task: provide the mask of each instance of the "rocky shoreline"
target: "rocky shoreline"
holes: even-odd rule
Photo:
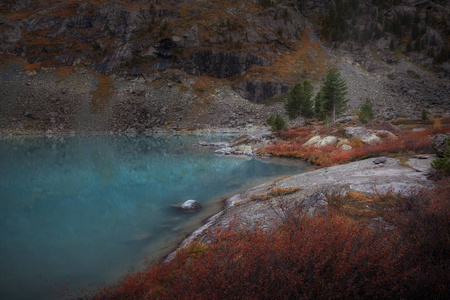
[[[395,157],[372,158],[343,165],[325,168],[275,180],[255,187],[235,195],[225,200],[223,210],[206,220],[205,224],[189,235],[178,247],[175,251],[169,254],[165,260],[167,262],[171,261],[179,250],[196,240],[206,242],[211,239],[211,234],[215,229],[228,227],[232,224],[248,229],[257,228],[267,229],[275,226],[282,216],[280,206],[300,204],[304,212],[311,216],[322,213],[328,209],[328,203],[324,194],[333,190],[343,194],[353,191],[371,194],[387,192],[404,192],[409,189],[430,188],[434,185],[427,177],[431,168],[431,163],[437,156],[429,154],[427,155],[408,155]],[[372,223],[384,223],[378,218],[373,218]]]

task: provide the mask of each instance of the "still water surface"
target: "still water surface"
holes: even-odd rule
[[[170,251],[184,236],[200,225],[202,220],[220,210],[223,198],[244,189],[279,176],[304,172],[309,166],[299,162],[281,163],[276,161],[214,155],[213,149],[194,146],[200,141],[232,140],[235,136],[227,135],[153,135],[130,138],[123,136],[70,136],[59,138],[34,137],[0,139],[0,299],[52,299],[51,290],[62,288],[66,282],[73,292],[80,287],[114,283],[128,271],[141,268],[146,261],[159,259]],[[203,211],[195,213],[184,213],[171,206],[189,199],[196,199],[204,205]]]

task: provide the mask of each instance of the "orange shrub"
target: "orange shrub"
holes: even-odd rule
[[[433,129],[441,129],[441,119],[439,118],[435,118],[433,124]]]
[[[281,196],[288,195],[295,193],[301,189],[292,187],[290,188],[277,188],[271,189],[269,195],[273,197],[277,197]]]

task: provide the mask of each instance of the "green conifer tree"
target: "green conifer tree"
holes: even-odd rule
[[[266,122],[270,126],[272,131],[279,131],[285,128],[286,128],[286,123],[284,119],[278,114],[274,115],[270,115]]]
[[[312,84],[306,80],[302,82],[298,84],[297,83],[287,96],[287,99],[285,103],[285,107],[286,113],[290,119],[294,119],[300,115],[306,119],[312,118],[314,113],[313,112],[313,104],[312,100],[313,88]]]
[[[330,117],[333,121],[334,124],[337,116],[344,112],[349,99],[345,98],[347,93],[347,89],[345,80],[341,76],[339,70],[336,68],[331,68],[328,72],[322,84],[321,89],[323,93],[321,102],[322,108],[325,114]]]
[[[321,88],[314,99],[314,115],[319,119],[324,119],[325,117],[325,115],[323,109],[323,104],[322,106],[323,100],[323,92],[322,88]]]
[[[361,105],[359,115],[359,119],[361,123],[365,124],[367,123],[374,118],[373,105],[372,101],[368,98],[366,98],[365,102]]]

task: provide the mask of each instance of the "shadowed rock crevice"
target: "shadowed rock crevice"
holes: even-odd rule
[[[244,98],[253,102],[257,103],[261,103],[270,98],[279,95],[287,93],[291,87],[289,84],[281,82],[270,82],[259,80],[253,80],[251,81],[245,81],[238,83],[235,87],[237,92]]]

